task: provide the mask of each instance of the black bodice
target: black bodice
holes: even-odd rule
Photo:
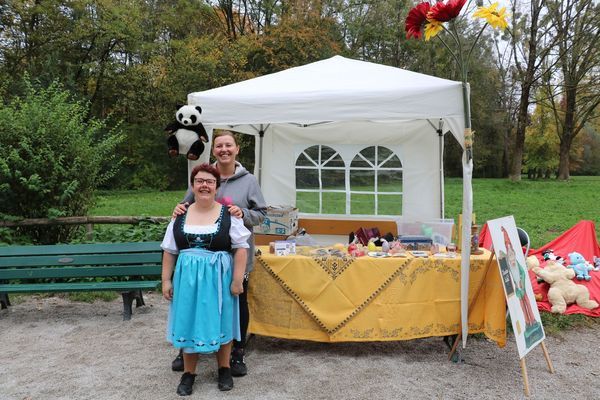
[[[185,214],[179,215],[176,219],[173,226],[173,232],[176,244],[179,250],[191,248],[200,248],[213,251],[231,251],[231,240],[229,232],[231,225],[231,216],[226,206],[222,206],[220,214],[216,222],[217,228],[214,233],[204,234],[184,233],[184,227],[187,214],[187,209]]]

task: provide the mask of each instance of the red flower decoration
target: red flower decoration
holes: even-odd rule
[[[234,204],[232,198],[228,196],[227,197],[223,197],[219,198],[216,199],[217,202],[224,206],[230,206]]]
[[[427,22],[427,15],[429,11],[431,6],[428,2],[422,2],[410,10],[407,16],[405,23],[406,38],[409,39],[413,37],[417,39],[421,38],[422,34],[422,29],[423,25]]]
[[[427,14],[427,19],[433,19],[440,22],[446,22],[451,20],[458,16],[462,8],[466,2],[466,0],[449,0],[446,4],[442,1],[438,1],[435,5],[432,6]]]

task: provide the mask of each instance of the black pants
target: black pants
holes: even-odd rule
[[[239,295],[239,302],[240,324],[240,332],[241,340],[239,341],[234,340],[233,347],[236,349],[243,349],[245,345],[246,341],[247,332],[249,321],[249,311],[247,298],[248,284],[248,278],[245,278],[243,282],[243,293]]]

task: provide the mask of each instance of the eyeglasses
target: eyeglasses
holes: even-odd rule
[[[216,179],[209,179],[195,178],[194,181],[194,183],[199,185],[206,184],[211,186],[216,184]]]

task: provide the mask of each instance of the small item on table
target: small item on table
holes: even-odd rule
[[[401,242],[397,241],[392,241],[390,244],[390,248],[389,252],[390,256],[395,257],[402,257],[406,255],[406,251],[404,247]]]
[[[455,243],[449,243],[446,247],[447,252],[448,256],[449,257],[453,258],[457,256],[456,255],[457,247]]]
[[[359,243],[360,244],[356,244],[354,249],[348,253],[350,254],[350,255],[354,257],[361,257],[366,255],[367,253],[367,248]]]
[[[366,254],[371,257],[380,258],[389,257],[389,254],[385,252],[375,251],[371,251]]]
[[[375,240],[377,240],[377,238],[371,238],[368,243],[368,250],[369,252],[373,252],[377,250],[377,247],[375,243]]]
[[[425,251],[414,250],[410,253],[415,257],[428,257],[429,255],[429,253]]]
[[[293,241],[277,241],[274,243],[274,247],[275,255],[280,256],[294,255],[296,252],[295,246],[295,242]]]
[[[470,250],[471,254],[483,254],[483,252],[479,247],[479,236],[478,229],[479,231],[479,226],[473,223],[471,226],[471,248]]]
[[[269,242],[269,253],[271,254],[275,254],[275,242]]]
[[[333,245],[333,249],[337,250],[342,253],[346,251],[346,245],[345,245],[341,243],[337,243]]]
[[[381,238],[382,246],[381,244],[382,252],[388,254],[390,250],[390,246],[389,242],[385,239]]]

